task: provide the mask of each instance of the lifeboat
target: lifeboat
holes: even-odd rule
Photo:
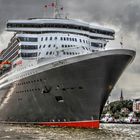
[[[7,68],[11,67],[11,62],[9,61],[5,61],[1,63],[0,64],[0,69]]]

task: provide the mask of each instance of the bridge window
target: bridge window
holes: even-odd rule
[[[36,45],[21,45],[21,49],[25,49],[29,50],[34,49],[38,49],[38,46]]]
[[[39,40],[37,38],[33,38],[23,37],[19,37],[20,41],[29,42],[37,42]]]
[[[102,44],[101,43],[97,43],[91,42],[91,46],[96,47],[102,47]]]
[[[21,53],[21,57],[36,57],[37,55],[37,53]]]

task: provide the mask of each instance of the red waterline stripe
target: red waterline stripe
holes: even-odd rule
[[[73,122],[75,121],[71,122],[41,122],[36,125],[48,126],[63,127],[68,127],[83,128],[99,128],[99,120],[94,120],[96,121],[77,121]]]

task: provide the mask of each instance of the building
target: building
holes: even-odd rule
[[[133,112],[138,112],[139,114],[140,110],[140,99],[137,99],[133,101]]]
[[[124,99],[123,95],[123,91],[121,89],[120,101],[123,101]]]

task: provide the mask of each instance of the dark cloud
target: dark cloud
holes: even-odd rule
[[[138,34],[140,33],[140,1],[138,0],[88,0],[62,0],[66,12],[67,12],[73,17],[87,20],[85,21],[90,21],[94,22],[95,21],[101,23],[105,23],[112,24],[116,26],[119,26],[124,31],[131,32],[129,31],[134,32]],[[43,5],[44,5],[50,1],[51,0],[0,0],[0,21],[1,25],[0,30],[3,30],[4,24],[7,19],[16,18],[41,17],[43,17],[43,12],[44,8]]]
[[[97,0],[72,0],[68,2],[66,0],[65,3],[66,4],[69,11],[72,15],[72,16],[81,18],[81,17],[86,20],[99,22],[102,23],[112,24],[119,27],[124,31],[126,32],[130,32],[130,31],[134,33],[140,34],[140,11],[140,1],[138,0]]]

